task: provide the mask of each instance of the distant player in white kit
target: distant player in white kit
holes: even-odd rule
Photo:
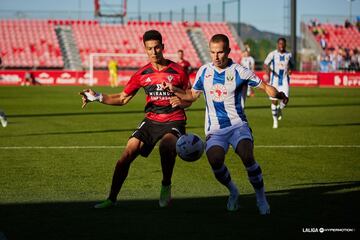
[[[255,190],[258,209],[261,215],[266,215],[270,213],[270,208],[266,198],[261,168],[255,160],[253,153],[253,137],[244,112],[241,99],[246,97],[246,89],[248,85],[254,87],[264,90],[269,96],[284,100],[285,105],[289,100],[284,93],[280,92],[257,77],[253,72],[242,66],[233,62],[228,56],[231,50],[229,44],[229,40],[227,36],[222,34],[215,34],[210,41],[209,46],[212,63],[205,64],[198,70],[193,87],[185,91],[167,82],[163,82],[163,88],[174,93],[180,98],[189,101],[196,101],[203,92],[206,103],[205,125],[206,143],[206,154],[216,179],[229,190],[230,194],[228,199],[227,206],[227,211],[236,211],[239,207],[238,203],[239,193],[238,189],[232,180],[229,171],[224,163],[226,153],[231,145],[236,153],[241,159],[246,169],[249,180]]]
[[[255,61],[253,57],[250,54],[249,50],[245,50],[247,51],[244,51],[243,56],[242,56],[240,64],[245,67],[252,71],[256,70],[255,69]],[[254,96],[254,92],[252,88],[248,86],[247,91],[247,97]]]
[[[3,112],[0,108],[0,120],[2,127],[6,127],[8,123],[5,113],[6,112]]]
[[[289,88],[291,71],[294,65],[293,63],[292,54],[286,51],[286,38],[279,38],[277,42],[277,49],[269,53],[264,62],[264,68],[267,74],[271,85],[279,91],[284,92],[287,97],[289,97]],[[272,102],[271,107],[273,119],[273,128],[278,128],[278,120],[281,120],[282,116],[282,109],[286,106],[280,102],[279,102],[277,98],[269,97]]]

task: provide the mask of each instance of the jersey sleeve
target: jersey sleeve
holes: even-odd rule
[[[241,79],[244,79],[248,81],[248,85],[255,88],[259,86],[261,84],[262,80],[252,71],[244,67],[238,67],[237,70]]]
[[[204,81],[206,69],[206,67],[201,67],[198,71],[195,78],[194,83],[192,87],[192,89],[196,90],[197,91],[204,91]]]
[[[124,92],[129,95],[131,95],[135,93],[141,88],[140,81],[140,75],[136,74],[132,76],[126,85],[124,89]]]
[[[273,60],[273,52],[270,52],[267,56],[264,62],[265,65],[269,65]]]

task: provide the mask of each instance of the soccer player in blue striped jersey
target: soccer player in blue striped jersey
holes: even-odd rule
[[[270,208],[266,198],[261,168],[254,158],[253,151],[253,138],[243,107],[247,86],[255,87],[263,90],[271,97],[275,97],[282,100],[286,104],[288,100],[284,93],[280,92],[260,79],[250,70],[240,65],[233,62],[228,56],[231,50],[229,44],[229,40],[227,36],[222,34],[216,34],[211,39],[209,45],[212,62],[202,66],[197,73],[193,88],[185,91],[176,86],[166,82],[163,83],[163,88],[176,94],[180,99],[195,102],[203,92],[206,102],[205,126],[206,142],[206,154],[214,174],[217,180],[228,189],[230,193],[227,204],[228,211],[238,211],[239,193],[238,189],[232,180],[229,171],[224,163],[226,153],[231,145],[244,164],[250,181],[256,193],[257,203],[258,208],[261,215],[265,215],[270,213]]]
[[[293,67],[293,63],[292,54],[286,51],[286,38],[279,38],[277,42],[277,49],[269,53],[264,62],[264,67],[270,81],[270,84],[278,90],[284,92],[287,97],[289,97],[289,88],[291,71]],[[278,120],[281,120],[282,116],[282,109],[286,106],[280,102],[279,102],[277,98],[269,97],[272,102],[271,107],[273,119],[273,128],[278,128]]]

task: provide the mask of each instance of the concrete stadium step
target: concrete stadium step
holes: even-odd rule
[[[56,33],[62,53],[64,63],[64,67],[67,69],[76,70],[82,70],[82,67],[81,60],[78,48],[75,39],[74,39],[71,26],[62,25],[64,26],[59,26],[55,28]]]
[[[211,60],[209,53],[209,51],[207,41],[201,29],[199,28],[194,28],[192,29],[191,29],[187,32],[190,39],[203,65],[204,64],[210,62]]]

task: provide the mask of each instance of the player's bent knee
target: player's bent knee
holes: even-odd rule
[[[118,163],[123,164],[130,164],[139,154],[140,149],[125,149],[121,156],[121,157],[118,161]]]
[[[249,164],[253,163],[255,161],[253,153],[253,145],[252,141],[248,139],[245,139],[240,141],[236,149],[236,153],[240,156],[241,159],[246,165]]]
[[[238,154],[243,162],[246,163],[251,163],[255,161],[253,154],[251,151],[247,151],[249,152],[242,152]]]
[[[164,156],[175,157],[176,155],[175,145],[171,144],[161,144],[159,147],[159,151],[161,156]]]
[[[176,152],[175,149],[177,138],[177,137],[170,133],[166,134],[166,136],[165,134],[160,143],[159,148],[160,153],[165,153],[163,154],[170,153],[174,153]]]
[[[172,133],[168,133],[166,134],[162,137],[160,145],[161,143],[161,145],[164,144],[171,144],[175,145],[178,138],[177,136],[176,136]]]
[[[209,148],[207,152],[206,153],[208,160],[208,161],[212,167],[212,168],[216,168],[215,169],[220,167],[223,165],[225,157],[225,152],[223,148],[219,146],[214,146],[210,148]]]

